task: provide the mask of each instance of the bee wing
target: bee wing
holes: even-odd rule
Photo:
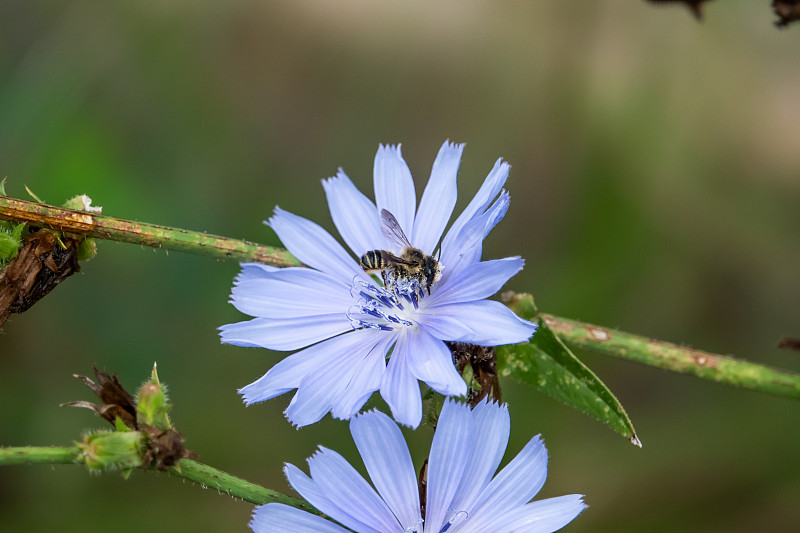
[[[380,252],[384,260],[395,264],[410,265],[415,264],[412,262],[397,256],[385,250]]]
[[[381,209],[381,220],[382,232],[387,239],[401,247],[406,248],[412,247],[412,246],[402,229],[396,218],[387,209]]]

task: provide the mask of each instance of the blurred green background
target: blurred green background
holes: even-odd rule
[[[680,6],[658,8],[640,1],[458,2],[73,1],[4,1],[0,7],[0,170],[10,195],[26,199],[25,184],[50,204],[86,192],[107,214],[278,245],[275,235],[261,223],[277,205],[332,227],[319,181],[342,168],[370,196],[372,164],[378,143],[400,143],[420,188],[444,139],[467,143],[459,177],[462,207],[500,155],[512,163],[510,212],[485,245],[485,258],[522,254],[528,264],[508,288],[533,292],[541,310],[798,371],[798,354],[775,349],[781,336],[800,336],[800,68],[797,61],[800,27],[775,30],[767,2],[711,2],[700,25]],[[102,241],[99,255],[27,313],[13,316],[0,336],[0,444],[69,444],[85,429],[104,425],[87,410],[58,408],[60,402],[94,398],[71,374],[90,374],[92,360],[134,390],[157,361],[160,377],[170,386],[173,420],[203,461],[286,493],[282,462],[303,465],[319,443],[357,458],[345,424],[328,419],[298,432],[282,418],[289,396],[245,409],[235,391],[263,374],[281,355],[219,344],[215,327],[246,318],[226,303],[237,263]],[[800,519],[800,404],[591,354],[581,355],[625,404],[645,446],[638,450],[604,426],[526,387],[504,383],[513,421],[508,458],[534,434],[542,432],[550,450],[550,477],[541,496],[583,492],[590,506],[568,532],[737,532],[797,530]],[[0,531],[245,531],[252,506],[161,473],[91,476],[79,466],[0,467]],[[420,463],[430,442],[428,427],[410,436]]]

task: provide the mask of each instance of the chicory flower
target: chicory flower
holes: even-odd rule
[[[383,413],[372,411],[356,416],[350,423],[351,433],[373,485],[367,482],[340,454],[322,447],[308,460],[310,477],[291,464],[285,466],[284,471],[293,488],[317,509],[341,525],[284,504],[270,503],[257,508],[250,525],[254,532],[305,533],[549,533],[564,527],[586,507],[580,495],[569,495],[531,502],[544,484],[547,473],[547,451],[539,436],[535,437],[495,476],[508,442],[511,427],[507,406],[483,401],[472,410],[464,404],[449,399],[445,404],[438,422],[428,461],[424,503],[425,511],[421,511],[419,487],[409,450],[397,425]]]
[[[443,143],[417,209],[414,182],[398,146],[381,146],[374,160],[375,203],[360,192],[342,171],[323,182],[333,222],[352,255],[324,229],[311,221],[277,208],[267,223],[290,252],[307,267],[278,268],[256,263],[243,264],[232,291],[232,305],[254,319],[220,327],[222,342],[285,351],[300,350],[277,363],[265,376],[239,390],[247,406],[298,389],[285,414],[298,427],[316,422],[329,412],[338,419],[348,419],[355,415],[374,391],[379,390],[398,423],[417,428],[422,416],[419,380],[445,396],[465,396],[467,386],[457,371],[445,341],[491,346],[527,341],[537,326],[520,318],[499,301],[487,300],[524,266],[520,256],[481,262],[482,241],[508,210],[509,196],[502,188],[508,176],[509,165],[499,159],[474,198],[441,238],[457,200],[456,176],[464,145]],[[366,266],[382,262],[385,267],[379,276],[366,273]],[[406,261],[413,252],[422,260]]]

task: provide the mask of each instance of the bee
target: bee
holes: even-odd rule
[[[424,286],[430,295],[431,286],[441,278],[441,268],[439,262],[433,257],[412,246],[409,241],[396,218],[387,209],[381,209],[381,225],[384,236],[392,242],[403,248],[402,253],[398,256],[388,250],[372,250],[365,253],[360,260],[361,267],[367,272],[381,271],[385,285],[391,286],[398,280],[417,280],[420,286]],[[387,278],[387,273],[393,274],[393,278]]]

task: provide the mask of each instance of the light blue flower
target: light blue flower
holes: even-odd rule
[[[292,423],[300,427],[318,421],[330,411],[335,418],[348,419],[357,413],[373,392],[379,389],[398,423],[418,427],[422,413],[419,380],[445,396],[464,396],[467,386],[457,371],[445,341],[456,341],[488,346],[525,342],[534,333],[536,325],[521,319],[500,302],[485,299],[498,291],[524,264],[519,256],[481,262],[482,240],[504,215],[509,205],[508,192],[501,190],[508,176],[509,165],[499,159],[474,198],[441,239],[456,202],[456,176],[464,146],[445,142],[440,149],[417,210],[414,182],[398,146],[379,146],[374,165],[375,203],[362,194],[342,171],[323,182],[333,222],[353,256],[319,225],[278,208],[268,222],[289,252],[310,268],[278,268],[252,263],[243,265],[232,292],[232,305],[255,319],[220,327],[223,343],[297,352],[280,361],[263,377],[239,390],[247,406],[298,389],[285,413]],[[387,288],[363,270],[358,259],[368,251],[385,250],[399,256],[403,249],[387,232],[382,211],[390,212],[411,245],[427,255],[438,258],[442,276],[429,286],[389,271]]]
[[[285,466],[284,471],[293,488],[317,509],[343,526],[337,525],[320,517],[283,504],[272,503],[256,508],[250,526],[257,533],[277,532],[282,533],[486,533],[549,533],[564,527],[586,507],[580,495],[569,495],[531,502],[545,482],[547,471],[547,452],[540,438],[536,436],[495,476],[508,442],[510,423],[507,406],[483,401],[472,411],[464,404],[449,399],[444,406],[436,428],[428,463],[424,520],[421,512],[417,478],[408,448],[397,425],[381,412],[371,411],[357,416],[350,423],[351,433],[372,482],[372,487],[340,454],[322,447],[309,459],[310,477],[291,464]]]

